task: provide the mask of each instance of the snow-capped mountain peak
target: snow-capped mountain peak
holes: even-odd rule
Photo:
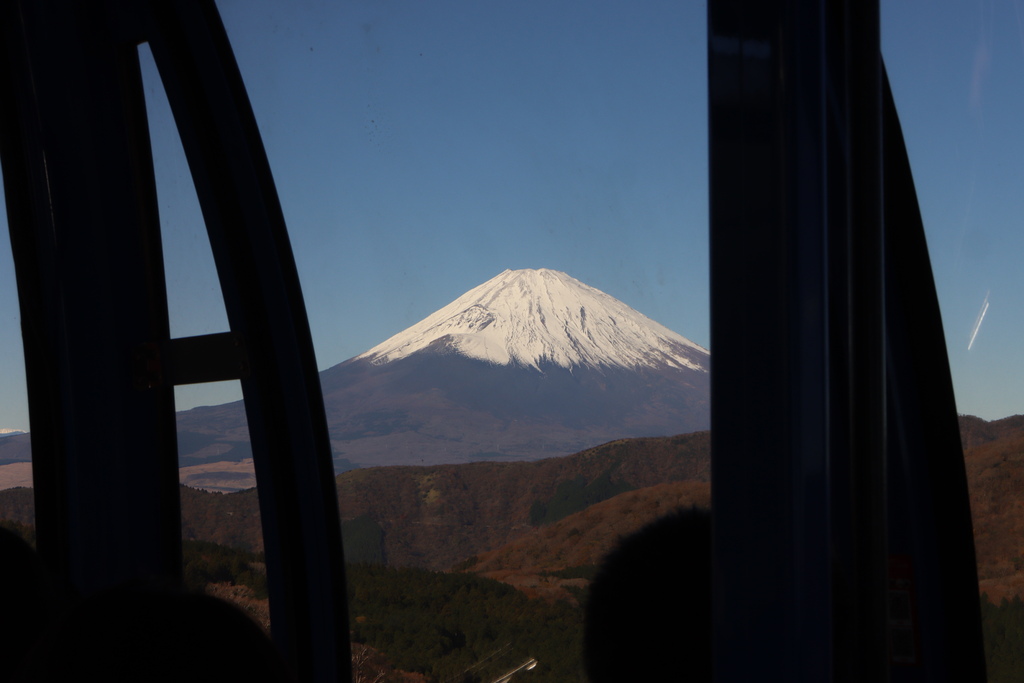
[[[546,363],[569,368],[578,366],[601,367],[668,367],[707,371],[709,356],[707,350],[636,311],[620,301],[561,272],[547,269],[506,271],[468,292],[423,320],[357,357],[379,365],[401,359],[422,350],[459,354],[499,365],[516,365],[541,369]]]

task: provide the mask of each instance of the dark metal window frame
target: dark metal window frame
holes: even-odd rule
[[[716,680],[855,681],[889,680],[981,681],[985,678],[973,540],[962,451],[940,317],[910,167],[880,57],[878,2],[763,2],[755,0],[720,0],[709,3],[709,80],[712,327],[712,419]],[[913,623],[896,623],[887,606],[899,583],[912,586],[917,616]]]
[[[0,141],[10,230],[20,297],[31,422],[39,552],[56,574],[84,595],[131,579],[181,575],[180,521],[173,383],[241,379],[259,489],[274,638],[299,680],[336,681],[350,676],[344,572],[334,474],[318,376],[298,277],[269,166],[233,55],[213,0],[112,0],[84,3],[73,0],[25,0],[0,5]],[[231,330],[230,334],[170,340],[153,167],[136,46],[148,42],[161,75],[191,170],[213,250]]]

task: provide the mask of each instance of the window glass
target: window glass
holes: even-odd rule
[[[955,3],[887,2],[883,4],[883,52],[902,124],[921,206],[942,313],[959,412],[992,420],[1024,412],[1024,387],[1014,370],[1020,363],[1019,344],[1024,335],[1024,288],[1017,256],[1024,247],[1024,231],[1019,230],[1020,216],[1024,214],[1024,193],[1020,192],[1020,180],[1024,175],[1024,141],[1017,116],[1024,93],[1024,40],[1021,25],[1023,8],[1013,3]]]
[[[1020,483],[1024,478],[1020,456],[1024,435],[1019,415],[1024,412],[1021,342],[1024,337],[1024,283],[1018,255],[1024,252],[1024,232],[1019,228],[1024,211],[1024,143],[1019,116],[1024,98],[1024,10],[1018,2],[935,3],[917,2],[882,2],[883,52],[908,150],[926,232],[945,333],[966,458],[981,591],[989,680],[1016,680],[1024,673],[1019,664],[1024,647],[1020,627],[1024,615],[1018,599],[1024,590],[1024,566]]]
[[[552,268],[606,293],[707,349],[708,335],[706,72],[705,8],[691,3],[398,2],[294,3],[218,1],[258,121],[291,235],[326,395],[355,380],[334,366],[374,347],[506,270]],[[617,537],[676,505],[708,502],[707,437],[649,445],[649,461],[664,457],[691,469],[639,474],[631,469],[641,460],[625,441],[601,471],[567,474],[573,466],[541,460],[527,473],[501,461],[519,459],[501,437],[478,449],[479,466],[431,467],[416,438],[445,429],[455,451],[472,423],[424,417],[387,459],[368,462],[353,443],[401,430],[408,402],[378,406],[376,421],[340,423],[329,399],[327,407],[337,470],[363,466],[338,478],[347,558],[370,564],[349,569],[357,665],[426,672],[440,679],[494,680],[536,657],[539,665],[515,677],[564,681],[579,674],[580,601],[595,565]],[[494,524],[492,508],[517,521],[497,539],[483,529]],[[536,431],[534,457],[558,453],[549,432]],[[671,479],[689,479],[653,496],[645,488]],[[521,418],[503,434],[534,429]],[[363,401],[373,402],[381,390],[366,384]],[[397,471],[365,465],[420,465]],[[628,435],[611,432],[593,445]],[[509,584],[519,590],[499,599]],[[504,584],[475,582],[500,577]],[[469,572],[430,573],[454,568]]]
[[[138,47],[152,148],[160,219],[171,338],[218,333],[229,330],[224,304],[209,242],[191,175],[163,87],[149,45],[143,44]],[[177,410],[184,410],[199,405],[211,405],[241,399],[239,382],[219,382],[202,385],[181,386],[174,389]]]
[[[303,3],[301,11],[286,3],[219,3],[259,123],[289,227],[321,365],[325,368],[365,351],[505,269],[552,267],[611,294],[700,344],[708,346],[705,19],[700,7],[682,9],[674,3],[592,4],[413,2]]]
[[[370,349],[506,270],[552,269],[602,291],[690,341],[686,360],[706,375],[709,340],[707,239],[706,44],[703,6],[656,0],[635,3],[423,2],[222,0],[219,4],[260,127],[289,229],[325,388],[335,366]],[[356,467],[340,485],[347,557],[364,562],[351,570],[356,660],[364,671],[413,670],[441,679],[494,680],[516,669],[539,682],[578,676],[580,602],[595,565],[617,537],[674,505],[709,504],[707,434],[673,440],[672,434],[706,427],[706,416],[667,433],[640,420],[628,434],[609,432],[588,447],[624,436],[659,435],[653,442],[616,441],[593,458],[609,463],[590,472],[576,460],[542,460],[527,471],[504,462],[571,453],[544,432],[535,433],[530,458],[499,437],[477,450],[488,475],[471,481],[480,468],[406,467],[403,481],[381,479],[382,466],[416,459],[415,445],[395,450],[392,461],[369,462],[348,452],[354,439],[395,431],[394,411],[383,405],[376,420],[330,427],[338,471]],[[222,332],[228,326],[192,183],[150,53],[143,45],[140,54],[154,152],[172,337]],[[245,426],[228,402],[239,398],[237,382],[175,389],[185,483],[196,485],[200,460],[242,448]],[[184,536],[255,551],[255,491],[230,492],[220,484],[183,492]],[[501,511],[515,508],[521,520],[485,543],[476,538]],[[407,499],[419,504],[416,519],[403,525],[371,503],[397,504]],[[222,562],[236,583],[261,572],[258,556]],[[470,422],[441,421],[427,426],[458,444]],[[186,576],[199,575],[223,551],[199,547],[200,563],[192,566],[186,547]],[[519,439],[536,424],[492,414]],[[223,422],[189,422],[206,405]],[[585,381],[623,387],[622,374]],[[416,609],[402,614],[389,611],[398,604],[400,595]],[[412,643],[402,651],[383,647],[388,640]],[[476,490],[475,509],[457,492]],[[632,312],[609,325],[632,326]],[[671,471],[648,466],[654,462],[676,462]],[[566,372],[562,381],[583,381],[578,373]],[[595,504],[612,505],[583,518]],[[548,409],[536,401],[536,421]],[[707,397],[694,402],[707,415]],[[573,319],[584,328],[583,306]]]
[[[0,355],[0,524],[14,529],[30,537],[35,536],[30,527],[34,524],[34,510],[30,492],[24,487],[31,487],[32,481],[30,454],[29,422],[20,316],[14,268],[9,237],[6,210],[0,213],[0,347],[3,351]],[[2,183],[0,183],[0,200],[4,199]]]

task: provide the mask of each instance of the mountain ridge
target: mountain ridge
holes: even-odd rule
[[[569,454],[618,438],[670,435],[707,429],[710,423],[710,355],[707,350],[603,293],[555,270],[503,271],[417,323],[366,352],[319,373],[336,471],[382,465],[426,465],[493,460],[531,460]],[[245,418],[241,403],[194,410],[178,414],[181,464],[193,465],[252,457],[243,431]]]
[[[663,436],[703,430],[710,426],[710,355],[707,350],[603,293],[557,270],[508,270],[469,291],[415,325],[367,351],[319,373],[335,471],[383,465],[427,465],[488,460],[531,460],[566,455],[618,438]],[[236,467],[225,467],[220,477],[214,463],[236,463],[253,458],[243,401],[197,408],[176,413],[179,466],[207,486],[228,488],[248,481]],[[0,440],[0,463],[27,459],[29,435],[13,435]]]

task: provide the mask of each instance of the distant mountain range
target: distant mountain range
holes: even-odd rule
[[[507,271],[470,291],[413,326],[360,355],[320,373],[336,470],[385,464],[435,464],[490,460],[530,460],[567,454],[617,438],[668,435],[709,428],[709,352],[609,296],[560,272],[542,269]],[[179,451],[183,467],[251,458],[242,402],[178,413]]]

